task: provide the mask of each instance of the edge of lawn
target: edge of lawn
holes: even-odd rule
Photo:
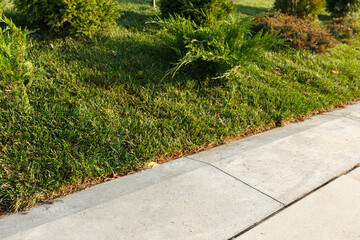
[[[212,148],[230,143],[247,137],[271,130],[276,128],[285,126],[291,123],[299,122],[303,122],[307,119],[313,116],[322,114],[327,112],[331,112],[338,109],[342,109],[360,102],[360,97],[355,99],[338,103],[329,107],[317,109],[312,111],[307,116],[288,118],[290,119],[282,119],[281,122],[274,122],[267,125],[249,129],[244,133],[234,137],[224,137],[217,141],[192,148],[187,150],[183,149],[173,153],[165,154],[150,160],[147,162],[154,162],[158,164],[162,164],[180,158],[204,151]],[[51,194],[47,194],[40,197],[38,202],[30,208],[26,208],[19,211],[0,211],[0,219],[19,212],[26,212],[31,209],[46,203],[52,203],[53,200],[84,190],[93,186],[119,178],[137,173],[149,169],[154,168],[154,165],[144,164],[140,166],[138,171],[130,171],[115,173],[111,176],[106,177],[86,178],[74,184],[64,185],[60,190],[56,191]]]

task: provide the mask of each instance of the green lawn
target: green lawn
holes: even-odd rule
[[[30,58],[38,71],[36,80],[28,92],[30,103],[34,111],[27,115],[19,105],[11,101],[13,92],[0,91],[0,210],[4,212],[25,209],[39,202],[69,192],[79,187],[98,182],[114,173],[125,174],[142,169],[149,161],[166,160],[197,150],[204,146],[223,143],[225,139],[237,138],[248,131],[308,115],[312,112],[360,98],[360,38],[355,39],[350,45],[342,44],[322,54],[313,54],[307,51],[288,49],[265,53],[267,64],[254,64],[238,69],[236,76],[226,80],[199,80],[191,72],[181,71],[173,78],[162,78],[175,60],[172,50],[161,44],[158,34],[159,28],[153,24],[147,24],[158,12],[150,6],[150,0],[120,0],[125,14],[118,20],[118,26],[96,36],[90,41],[56,37],[40,31],[30,36]],[[272,7],[273,1],[238,0],[236,17],[248,16],[262,12]],[[49,43],[54,44],[54,51],[48,48]],[[340,74],[333,74],[330,70],[337,70]],[[279,71],[282,75],[275,74],[274,70]]]
[[[263,0],[259,1],[249,0],[235,0],[234,2],[236,3],[237,13],[238,14],[241,16],[251,16],[264,12],[266,12],[272,8],[274,3],[274,0]]]

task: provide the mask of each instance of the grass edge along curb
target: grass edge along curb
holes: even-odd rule
[[[283,127],[289,124],[299,122],[303,122],[307,119],[313,116],[320,115],[327,112],[331,112],[335,110],[342,109],[352,105],[360,103],[360,98],[354,100],[337,104],[324,109],[313,110],[309,115],[299,118],[285,119],[278,123],[272,123],[268,125],[254,128],[247,131],[239,136],[230,138],[226,137],[217,142],[203,145],[183,152],[181,151],[176,153],[164,155],[150,160],[149,162],[154,162],[158,164],[161,164],[197,153],[201,152],[236,141],[280,127]],[[44,195],[32,208],[33,208],[46,203],[52,203],[53,200],[73,194],[102,183],[114,180],[118,178],[134,174],[152,168],[149,164],[144,164],[139,171],[135,172],[129,171],[130,172],[114,173],[107,177],[98,177],[94,179],[91,178],[80,181],[76,184],[66,185],[59,190],[49,195]],[[0,208],[0,218],[17,212],[1,211]],[[27,212],[30,208],[28,208],[19,210],[18,212]]]

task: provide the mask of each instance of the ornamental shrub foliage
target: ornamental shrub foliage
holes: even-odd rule
[[[282,36],[290,46],[294,48],[310,50],[314,52],[323,52],[327,49],[336,46],[337,42],[334,36],[331,34],[329,29],[317,26],[311,21],[275,12],[275,13],[268,15],[263,16],[256,19],[254,21],[256,24],[254,28],[255,31],[262,31],[270,33],[270,34]]]
[[[334,16],[337,17],[344,17],[356,12],[360,10],[360,0],[327,0],[326,6],[328,11]]]
[[[23,30],[18,27],[9,19],[3,15],[0,8],[0,21],[1,25],[0,30],[0,95],[5,93],[6,94],[14,93],[17,102],[20,102],[26,112],[30,111],[31,109],[27,95],[26,90],[31,84],[34,77],[33,68],[31,62],[27,60],[26,48],[27,46],[27,36],[30,32],[26,29]]]
[[[71,35],[77,36],[82,35],[90,36],[103,28],[115,23],[115,19],[120,16],[119,4],[117,0],[13,0],[16,7],[26,18],[31,24],[36,24],[40,26],[46,26],[53,30],[57,31],[61,30],[67,32]]]
[[[0,21],[5,27],[0,28],[0,89],[8,88],[10,85],[14,86],[18,84],[22,85],[26,85],[30,84],[32,76],[31,68],[31,63],[28,61],[26,61],[26,46],[27,44],[26,37],[29,32],[25,29],[26,30],[21,30],[20,28],[16,27],[14,23],[3,15],[0,9]]]
[[[175,75],[181,68],[190,67],[198,74],[205,74],[198,77],[210,77],[221,78],[225,77],[234,70],[248,64],[256,62],[262,62],[264,53],[273,47],[282,43],[277,37],[269,34],[260,32],[254,35],[251,30],[252,24],[250,20],[246,19],[221,21],[211,24],[197,25],[194,21],[175,15],[167,19],[158,21],[164,30],[162,37],[165,46],[171,47],[175,52],[178,58],[178,62],[174,64],[173,68],[169,70],[168,74]]]
[[[229,14],[235,10],[235,6],[232,0],[160,0],[160,9],[163,17],[167,18],[171,15],[177,14],[185,18],[189,18],[197,23],[201,23],[220,20],[226,18]]]
[[[10,4],[9,0],[0,0],[0,9],[4,9]]]
[[[325,0],[276,0],[274,6],[275,9],[287,14],[292,15],[303,18],[315,18],[319,12],[325,5]]]
[[[349,42],[346,40],[348,40],[355,37],[360,31],[360,26],[356,18],[346,17],[342,17],[340,18],[334,18],[331,23],[328,24],[327,27],[330,31],[337,39],[342,41],[345,42]]]

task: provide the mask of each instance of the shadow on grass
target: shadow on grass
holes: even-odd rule
[[[37,26],[33,26],[27,23],[26,18],[21,14],[17,13],[13,11],[4,11],[4,15],[8,18],[12,20],[15,25],[20,27],[22,28],[35,29],[37,28]]]
[[[149,29],[153,29],[153,28],[157,29],[158,27],[154,24],[148,23],[150,22],[157,17],[156,16],[155,14],[150,15],[148,14],[141,14],[134,11],[122,11],[123,14],[117,21],[118,24],[128,29],[136,29],[140,31],[144,30],[145,28]]]
[[[7,11],[3,13],[5,14],[5,16],[12,20],[14,24],[22,29],[26,28],[36,34],[30,34],[32,39],[40,41],[47,40],[63,39],[64,38],[70,35],[64,31],[55,32],[50,30],[49,29],[46,25],[42,25],[32,24],[27,21],[25,16],[19,13],[12,11]]]
[[[237,12],[248,16],[253,16],[259,14],[263,12],[267,12],[269,9],[266,8],[256,7],[247,6],[239,4],[236,4],[236,6]]]
[[[172,49],[159,41],[156,37],[149,35],[145,38],[140,34],[135,34],[124,36],[112,37],[106,34],[100,34],[90,41],[78,39],[77,41],[70,38],[57,40],[63,45],[53,53],[55,65],[59,64],[58,69],[65,68],[69,71],[72,78],[94,87],[103,88],[111,88],[112,86],[134,84],[138,86],[146,87],[147,85],[158,86],[165,83],[172,84],[177,84],[184,81],[194,80],[198,82],[199,87],[204,86],[204,81],[211,85],[215,84],[220,81],[209,81],[208,79],[216,68],[211,64],[194,64],[183,68],[172,78],[170,75],[166,76],[168,72],[174,65],[172,63],[178,62],[178,57]],[[50,70],[53,74],[58,75],[58,70],[52,66]],[[40,41],[41,36],[36,39],[42,44],[46,46],[48,41]],[[60,75],[57,79],[64,79]],[[54,44],[56,49],[56,40]]]
[[[171,62],[175,61],[174,55],[172,50],[161,44],[156,42],[144,42],[131,36],[118,38],[112,38],[105,35],[100,35],[93,42],[78,41],[76,45],[68,45],[59,52],[58,60],[66,62],[73,68],[73,74],[75,74],[84,82],[93,84],[99,87],[109,87],[113,85],[126,84],[130,82],[140,85],[144,85],[150,83],[160,82],[166,72],[171,66]]]
[[[117,0],[121,3],[130,4],[136,4],[145,5],[143,4],[148,3],[149,6],[152,6],[152,1],[150,0]]]

